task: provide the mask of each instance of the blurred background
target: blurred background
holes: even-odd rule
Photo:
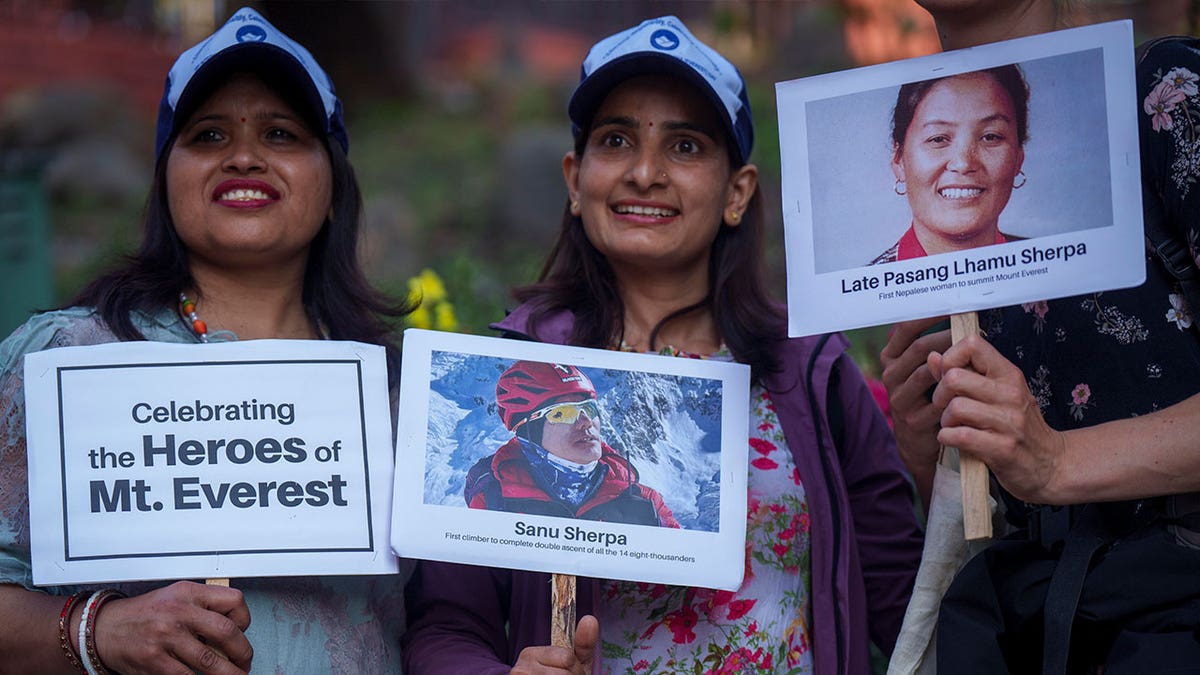
[[[365,192],[367,232],[363,252],[369,275],[384,290],[400,296],[420,289],[427,301],[413,323],[480,334],[511,305],[509,288],[535,279],[557,231],[566,198],[559,167],[572,139],[564,110],[587,48],[597,39],[656,15],[676,14],[701,38],[735,61],[749,82],[757,142],[751,159],[760,166],[768,213],[769,271],[777,296],[785,296],[774,82],[934,52],[939,48],[930,19],[910,0],[610,1],[450,0],[422,2],[228,2],[217,0],[0,0],[0,336],[6,335],[33,311],[66,302],[85,281],[133,247],[152,171],[154,122],[165,76],[177,54],[210,33],[241,5],[253,6],[281,29],[308,47],[333,78],[344,104],[351,143],[350,156]],[[1074,25],[1131,17],[1137,41],[1161,34],[1198,32],[1200,0],[1069,0]],[[866,371],[874,372],[884,329],[853,331],[854,354]]]

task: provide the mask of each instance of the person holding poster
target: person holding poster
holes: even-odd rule
[[[929,486],[941,442],[985,461],[1001,485],[1010,532],[969,561],[951,583],[938,615],[936,659],[941,672],[1005,673],[1010,672],[1080,673],[1189,672],[1200,660],[1200,443],[1200,340],[1195,322],[1196,241],[1200,236],[1200,153],[1194,137],[1196,107],[1200,105],[1200,43],[1194,38],[1169,38],[1142,45],[1136,57],[1144,221],[1148,247],[1145,282],[1138,287],[990,310],[979,315],[985,336],[972,336],[952,346],[946,333],[922,335],[937,319],[898,324],[881,354],[901,450],[919,483]],[[957,3],[921,0],[936,21],[946,50],[1054,29],[1056,4],[1046,0],[1019,3],[977,2],[966,12]]]
[[[493,454],[479,460],[466,475],[465,500],[471,508],[678,528],[678,523],[658,492],[638,482],[638,473],[631,463],[600,438],[598,396],[590,378],[575,366],[518,360],[499,377],[496,388],[496,408],[505,426],[515,437]]]
[[[892,117],[892,170],[895,177],[894,191],[908,200],[913,221],[900,240],[872,261],[872,265],[979,247],[1022,239],[999,231],[999,218],[1014,189],[1019,189],[1026,180],[1021,169],[1027,132],[1029,89],[1018,65],[1007,65],[980,71],[906,84],[899,89]]]
[[[215,33],[180,56],[168,75],[158,118],[155,172],[143,225],[145,235],[138,251],[121,266],[93,281],[65,309],[37,314],[0,345],[0,533],[0,662],[12,672],[246,673],[254,663],[256,672],[398,672],[404,576],[237,579],[233,588],[187,582],[114,584],[111,589],[35,588],[31,579],[22,355],[47,348],[138,340],[186,343],[255,338],[348,339],[384,345],[396,356],[385,317],[401,313],[367,283],[356,259],[361,203],[359,188],[346,155],[348,145],[340,105],[326,74],[307,52],[251,9],[243,8]]]
[[[676,17],[655,18],[602,40],[589,53],[568,108],[576,145],[562,160],[568,196],[558,239],[539,281],[516,292],[523,304],[496,327],[513,337],[582,346],[744,362],[752,367],[746,568],[743,586],[735,592],[582,578],[578,595],[580,620],[573,650],[550,646],[551,594],[548,574],[421,561],[410,587],[410,629],[404,641],[406,667],[419,673],[598,672],[643,672],[654,662],[677,672],[813,672],[823,675],[869,672],[869,641],[890,652],[912,584],[922,544],[909,485],[886,423],[839,334],[787,340],[784,308],[770,300],[762,277],[764,220],[756,167],[748,162],[754,131],[744,81],[732,63],[700,41]]]

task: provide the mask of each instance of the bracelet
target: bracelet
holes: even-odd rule
[[[75,593],[67,598],[63,608],[60,613],[60,617],[58,623],[58,629],[60,645],[67,659],[76,671],[83,673],[86,672],[84,667],[80,662],[71,644],[67,630],[67,623],[69,620],[71,612],[77,601],[87,593],[82,591]]]
[[[96,649],[94,631],[97,616],[102,605],[113,598],[125,596],[121,593],[113,589],[103,589],[93,593],[86,602],[78,629],[79,633],[80,657],[87,675],[111,675],[100,659]]]

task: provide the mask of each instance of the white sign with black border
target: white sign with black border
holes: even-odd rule
[[[352,342],[277,340],[200,345],[136,342],[58,348],[26,355],[25,371],[33,581],[40,585],[188,578],[395,573],[398,566],[387,545],[393,463],[387,371],[383,347]]]

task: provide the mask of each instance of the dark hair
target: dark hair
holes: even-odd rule
[[[786,338],[786,318],[781,306],[770,297],[764,275],[763,243],[765,226],[761,190],[756,187],[739,227],[721,226],[711,247],[707,294],[700,302],[675,310],[658,322],[650,336],[650,348],[654,348],[658,332],[671,320],[700,309],[710,309],[723,341],[737,360],[750,365],[755,379],[781,368],[775,352],[776,342]],[[604,348],[618,344],[622,338],[624,310],[613,271],[606,259],[588,240],[580,217],[572,215],[568,206],[564,211],[559,235],[547,258],[537,282],[514,289],[514,298],[533,305],[530,322],[533,327],[546,315],[563,309],[573,311],[574,323],[570,343],[582,346]],[[590,129],[590,124],[576,133],[574,147],[577,157],[583,157]],[[741,166],[730,150],[730,166]],[[731,148],[731,140],[725,137],[726,147]]]
[[[357,179],[342,147],[327,137],[321,137],[331,162],[332,184],[331,218],[326,221],[311,244],[304,276],[303,303],[313,321],[317,321],[331,339],[354,340],[385,346],[391,380],[398,375],[399,353],[388,318],[404,316],[413,309],[411,301],[395,304],[367,280],[358,261],[358,245],[362,212],[362,197]],[[187,252],[170,215],[166,181],[166,163],[176,139],[172,137],[157,165],[143,218],[143,237],[137,252],[124,258],[120,265],[90,282],[66,306],[94,306],[117,337],[126,341],[146,339],[130,318],[133,311],[152,313],[178,304],[178,294],[193,284]]]
[[[895,148],[903,148],[905,136],[914,116],[916,109],[935,84],[942,81],[966,75],[983,74],[991,76],[1007,94],[1013,104],[1019,145],[1023,146],[1027,138],[1028,103],[1030,92],[1021,70],[1015,63],[1002,66],[945,77],[904,84],[900,87],[892,117],[892,141]]]

